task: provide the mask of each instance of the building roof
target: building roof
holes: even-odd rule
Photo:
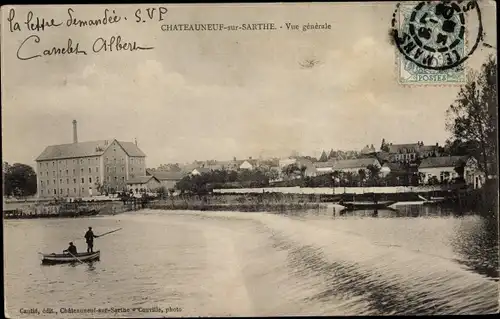
[[[419,145],[418,143],[411,143],[409,144],[392,144],[388,145],[389,149],[389,153],[410,153],[418,151]]]
[[[385,167],[390,169],[389,170],[394,172],[395,171],[404,171],[405,169],[402,164],[397,163],[387,162],[381,167]]]
[[[333,168],[334,170],[343,169],[364,168],[377,162],[378,162],[378,160],[374,158],[358,158],[360,159],[339,160],[333,163]]]
[[[148,175],[156,177],[159,181],[166,180],[181,180],[186,174],[182,172],[175,172],[163,171],[159,171],[145,170]]]
[[[465,163],[469,156],[441,156],[439,157],[430,157],[423,159],[419,166],[419,168],[426,168],[447,167],[457,167],[465,164]]]
[[[144,184],[148,182],[152,179],[155,179],[158,183],[159,181],[156,177],[152,176],[139,176],[130,179],[125,182],[128,184]]]
[[[113,142],[115,140],[99,140],[97,141],[91,141],[75,143],[55,145],[47,146],[43,152],[38,157],[35,161],[51,160],[98,156],[102,155]],[[147,156],[133,143],[116,141],[120,144],[129,156],[139,156],[143,157]]]
[[[127,142],[117,141],[123,148],[128,155],[132,157],[143,157],[147,156],[143,153],[135,143],[131,142]]]
[[[198,168],[194,168],[193,171],[195,170],[199,172],[200,173],[207,173],[211,171],[211,169],[210,168],[202,167],[196,167]]]
[[[376,151],[373,145],[374,144],[370,145],[372,146],[366,145],[361,151],[362,154],[366,154],[375,153]]]
[[[333,168],[334,164],[334,162],[332,161],[329,161],[325,162],[317,162],[312,164],[317,168]]]

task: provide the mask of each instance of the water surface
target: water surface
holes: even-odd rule
[[[113,216],[84,219],[10,220],[4,221],[5,291],[8,313],[14,317],[35,317],[20,313],[20,308],[53,308],[59,317],[78,318],[87,317],[239,316],[306,315],[477,314],[498,312],[498,271],[497,224],[475,216],[456,216],[436,209],[422,208],[393,211],[337,213],[317,211],[284,215],[260,213],[170,211],[145,210]],[[80,251],[85,249],[84,234],[88,226],[92,226],[96,234],[122,227],[121,231],[96,239],[95,248],[102,250],[101,261],[90,264],[41,266],[38,252],[58,252],[66,248],[68,241],[74,241]],[[79,314],[60,314],[61,308],[81,309],[93,307],[124,312]],[[156,311],[158,306],[163,312],[138,312],[139,307]],[[56,314],[45,314],[52,319]]]

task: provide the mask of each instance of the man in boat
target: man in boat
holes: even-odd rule
[[[77,255],[77,250],[76,246],[74,246],[73,242],[70,242],[69,245],[68,249],[63,251],[63,253],[67,252],[71,254],[72,255]]]
[[[86,233],[84,237],[86,240],[87,246],[87,251],[88,253],[93,252],[93,242],[94,238],[100,237],[96,235],[95,235],[92,230],[92,227],[89,227],[89,229]]]

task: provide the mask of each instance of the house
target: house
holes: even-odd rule
[[[385,162],[382,166],[380,170],[381,177],[385,177],[392,173],[392,174],[401,175],[406,173],[406,170],[401,164],[397,163]]]
[[[376,151],[372,143],[371,146],[367,145],[361,150],[361,154],[364,155],[372,154],[376,153]]]
[[[245,160],[240,164],[239,169],[244,170],[252,170],[258,167],[258,161],[254,159],[250,158],[250,159]]]
[[[317,170],[313,162],[307,158],[299,157],[298,159],[297,157],[296,163],[299,168],[304,167],[305,167],[304,175],[308,177],[313,177],[317,175]]]
[[[391,159],[391,161],[414,161],[419,158],[422,159],[433,156],[439,156],[439,146],[437,142],[435,145],[424,145],[423,141],[418,141],[417,143],[405,144],[394,144],[390,143],[388,146]]]
[[[485,182],[485,175],[479,168],[477,159],[472,156],[467,157],[469,158],[464,158],[465,162],[464,167],[464,174],[463,178],[464,178],[466,184],[471,186],[475,189],[481,188]]]
[[[73,120],[73,143],[47,146],[44,150],[36,159],[36,164],[38,197],[65,197],[80,198],[99,194],[104,191],[110,192],[123,190],[127,188],[126,180],[145,175],[146,171],[145,155],[139,148],[136,142],[125,142],[114,139],[82,142],[78,142],[77,133],[77,121]]]
[[[208,173],[212,171],[211,169],[203,167],[199,167],[194,169],[193,169],[190,174],[190,175],[194,176],[199,175],[206,173]]]
[[[135,193],[146,192],[153,192],[155,191],[162,186],[161,182],[155,177],[151,175],[147,176],[143,176],[135,177],[131,179],[127,180],[127,189]]]
[[[419,173],[424,174],[423,182],[428,183],[430,179],[434,177],[440,182],[452,181],[454,178],[465,177],[458,173],[465,167],[465,164],[469,158],[468,156],[441,156],[439,157],[430,157],[423,159],[418,168]],[[470,164],[469,171],[473,171],[474,170],[472,166],[473,161],[468,163]]]
[[[336,161],[329,160],[331,161],[323,162],[318,162],[314,163],[314,167],[316,168],[316,175],[321,175],[333,172],[334,162]]]
[[[279,159],[278,163],[278,167],[279,166],[281,170],[282,169],[285,167],[296,163],[297,159],[294,157],[287,157],[289,158]]]
[[[167,190],[175,188],[177,182],[181,180],[187,174],[180,172],[156,171],[146,170],[146,175],[149,176],[153,176],[158,180],[159,180],[162,186]]]
[[[358,159],[340,160],[333,162],[333,171],[346,172],[358,173],[361,168],[367,171],[369,166],[372,165],[376,167],[381,168],[379,161],[375,158],[360,158]]]

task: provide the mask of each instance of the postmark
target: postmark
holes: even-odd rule
[[[483,35],[480,8],[475,0],[469,1],[430,1],[401,3],[396,6],[391,23],[391,34],[392,40],[397,50],[398,81],[402,84],[461,84],[466,81],[465,62],[475,51],[482,40]],[[475,26],[473,32],[468,29],[469,24]]]

